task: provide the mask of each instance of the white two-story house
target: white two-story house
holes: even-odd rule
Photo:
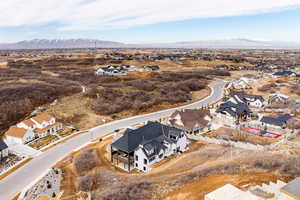
[[[56,134],[61,128],[62,130],[62,124],[58,122],[56,122],[56,119],[52,116],[48,114],[41,114],[26,120],[25,120],[21,122],[14,126],[11,126],[7,132],[5,134],[7,143],[12,144],[24,144],[29,142],[35,139],[44,137],[49,135]]]
[[[230,96],[229,101],[231,101],[236,104],[240,103],[245,104],[251,107],[261,108],[262,107],[266,105],[266,102],[262,96],[257,95],[253,95],[242,92],[232,92],[228,95]]]
[[[151,170],[151,165],[160,161],[169,156],[177,153],[186,151],[188,147],[187,144],[187,139],[183,131],[176,128],[172,127],[156,122],[150,122],[144,126],[137,129],[131,130],[126,131],[124,135],[115,141],[111,145],[111,162],[116,166],[127,171],[131,171],[133,169],[137,169],[144,172]]]

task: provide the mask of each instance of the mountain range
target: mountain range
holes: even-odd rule
[[[244,49],[249,48],[268,49],[275,48],[300,48],[300,43],[298,42],[267,41],[256,40],[242,39],[235,39],[213,40],[207,40],[191,41],[168,43],[159,43],[137,44],[129,44],[118,42],[98,40],[86,39],[61,39],[57,40],[39,39],[35,39],[31,40],[27,40],[14,43],[0,43],[0,49],[48,49],[71,48],[134,48],[236,48],[240,48]]]

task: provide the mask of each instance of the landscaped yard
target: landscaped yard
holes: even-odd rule
[[[37,149],[39,149],[59,139],[57,136],[53,135],[50,135],[39,139],[35,141],[28,145],[31,147]]]

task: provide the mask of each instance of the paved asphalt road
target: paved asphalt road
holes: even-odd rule
[[[39,155],[25,165],[18,169],[14,172],[2,180],[0,180],[0,200],[9,200],[26,187],[46,172],[46,170],[50,168],[63,158],[76,149],[77,149],[86,144],[92,140],[92,138],[103,136],[107,134],[112,132],[117,129],[125,128],[131,125],[148,121],[149,120],[155,120],[163,117],[167,117],[177,109],[190,108],[195,108],[204,106],[217,101],[222,97],[223,93],[222,87],[224,83],[220,81],[212,85],[211,84],[212,93],[210,96],[202,100],[189,105],[157,112],[133,117],[108,123],[94,128],[87,132],[79,135],[61,144],[56,146],[45,152]]]

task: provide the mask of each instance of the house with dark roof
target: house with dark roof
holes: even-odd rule
[[[284,115],[280,115],[274,118],[275,117],[268,117],[266,116],[262,117],[260,121],[262,126],[263,126],[267,129],[273,128],[280,129],[285,129],[287,126],[287,121],[293,118],[292,117],[292,116],[288,114],[282,114]]]
[[[145,70],[150,71],[156,71],[160,69],[161,68],[157,65],[147,65],[143,67]]]
[[[236,103],[241,103],[249,106],[256,107],[262,107],[266,104],[264,98],[262,96],[256,95],[247,94],[243,92],[230,92],[229,97],[230,95],[229,101],[233,101],[231,102],[238,104]]]
[[[268,98],[268,104],[287,104],[293,100],[288,96],[284,95],[280,93],[273,93],[275,94],[270,94]]]
[[[201,109],[186,109],[182,110],[178,110],[176,111],[170,116],[169,121],[170,125],[177,128],[182,130],[189,134],[195,134],[201,132],[206,132],[210,131],[212,118],[209,110]]]
[[[232,81],[227,84],[226,89],[234,89],[238,90],[251,89],[251,87],[249,83],[249,80],[245,78],[242,77],[242,78],[237,79]]]
[[[295,77],[297,74],[295,72],[289,71],[279,71],[281,72],[276,72],[272,74],[272,77],[276,78],[281,77]]]
[[[120,168],[129,172],[133,169],[137,169],[144,172],[151,170],[151,165],[179,152],[184,152],[187,148],[187,139],[183,131],[179,129],[162,124],[158,122],[149,122],[149,123],[139,128],[133,130],[131,129],[125,132],[123,136],[114,141],[111,145],[111,161],[115,166]]]
[[[0,140],[0,162],[3,158],[7,157],[9,152],[7,144],[1,139]]]
[[[239,103],[234,103],[231,101],[227,101],[225,102],[220,104],[216,110],[214,112],[215,116],[216,114],[216,119],[218,119],[218,121],[226,126],[236,127],[235,126],[236,124],[242,121],[246,121],[251,117],[253,113],[249,107],[245,104]]]
[[[100,68],[96,70],[95,74],[98,75],[112,75],[110,76],[117,75],[127,75],[127,72],[124,71],[127,70],[127,65],[121,66],[117,66],[111,65],[109,66]]]

